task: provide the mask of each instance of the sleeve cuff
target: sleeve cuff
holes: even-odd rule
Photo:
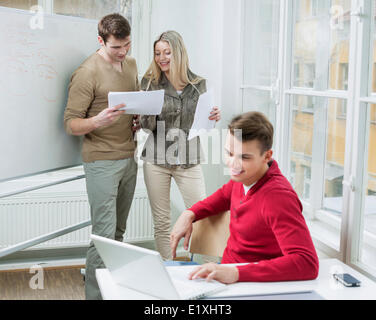
[[[200,220],[206,217],[201,214],[200,215],[200,211],[197,205],[197,204],[195,205],[188,209],[188,210],[193,212],[195,216],[195,218],[193,222]]]
[[[71,121],[74,119],[70,119],[66,121],[65,124],[65,130],[69,135],[73,135],[73,133],[71,127]]]
[[[238,270],[239,276],[238,282],[247,282],[252,281],[249,276],[250,270],[252,263],[249,263],[249,264],[238,266],[236,266]]]

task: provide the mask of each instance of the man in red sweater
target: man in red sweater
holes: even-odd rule
[[[226,163],[230,170],[231,180],[212,195],[204,200],[197,203],[179,217],[171,233],[171,247],[174,258],[176,254],[176,248],[180,239],[184,236],[184,247],[187,251],[192,229],[192,223],[201,219],[230,210],[231,214],[230,225],[230,236],[220,265],[212,263],[199,266],[190,275],[190,279],[205,278],[209,281],[213,279],[227,284],[246,281],[253,282],[308,280],[314,279],[318,276],[319,261],[310,234],[302,214],[302,205],[297,195],[288,181],[280,172],[277,162],[272,159],[273,126],[262,113],[250,112],[236,117],[231,122],[225,145]],[[233,263],[244,263],[239,266],[228,265]]]

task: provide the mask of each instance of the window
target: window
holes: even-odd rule
[[[304,176],[304,180],[302,196],[304,199],[308,199],[310,198],[310,194],[311,176],[311,168],[307,166],[303,166]]]
[[[294,178],[294,182],[293,186],[300,197],[309,200],[310,196],[310,181],[311,177],[312,155],[313,127],[313,118],[311,113],[307,113],[301,109],[299,112],[299,97],[294,98],[294,104],[292,113],[292,117],[291,148],[290,160],[295,164]]]
[[[132,26],[132,4],[133,0],[53,0],[53,13],[61,15],[73,16],[83,18],[89,19],[100,20],[104,16],[116,12],[120,13],[125,16]],[[129,53],[133,56],[132,47]]]
[[[315,67],[315,63],[300,63],[296,62],[294,68],[294,76],[295,81],[294,86],[299,87],[303,87],[312,88],[314,87],[315,73],[316,68]]]
[[[275,124],[276,108],[278,97],[278,74],[279,38],[280,0],[265,0],[261,2],[258,0],[248,0],[243,2],[243,53],[242,51],[243,61],[242,98],[243,99],[242,108],[244,112],[249,111],[259,111],[265,114],[273,124]]]
[[[308,217],[312,220],[320,220],[325,215],[316,215],[316,210],[327,210],[329,215],[333,212],[341,213],[342,207],[342,181],[344,173],[346,118],[338,120],[334,111],[339,99],[331,99],[315,97],[314,104],[308,113],[303,103],[307,101],[307,96],[295,95],[292,101],[291,119],[291,143],[290,160],[297,164],[294,174],[294,187],[301,199],[305,201],[305,206],[307,209]],[[340,224],[338,224],[337,237],[339,242],[340,228]],[[311,190],[315,190],[314,194]]]
[[[289,124],[289,144],[284,147],[289,149],[287,161],[296,161],[296,168],[294,174],[294,186],[303,203],[306,220],[311,230],[311,234],[329,247],[339,252],[341,243],[341,229],[344,200],[342,183],[344,179],[347,129],[347,91],[349,87],[349,71],[350,21],[345,21],[344,16],[351,4],[351,0],[304,0],[291,0],[291,30],[292,46],[289,61],[291,76],[284,79],[292,79],[284,85],[289,93],[285,100],[290,106],[290,117],[285,119]]]
[[[337,105],[338,106],[337,111],[337,116],[338,118],[342,118],[342,119],[346,116],[347,110],[347,105],[345,100],[340,100]]]
[[[338,84],[338,89],[341,90],[348,90],[348,63],[340,63],[340,69],[339,76],[340,81]]]
[[[50,14],[55,14],[71,16],[88,19],[97,20],[108,14],[116,12],[120,13],[126,17],[132,26],[132,42],[131,55],[136,58],[140,75],[144,74],[148,67],[152,58],[152,50],[151,45],[152,43],[150,31],[151,11],[151,0],[60,0],[0,0],[0,6],[26,10],[30,11],[32,7],[37,5],[42,8],[45,13]],[[137,16],[137,19],[132,18]]]
[[[312,0],[311,3],[311,15],[314,17],[318,15],[319,11],[319,1],[317,0]]]
[[[368,107],[366,133],[369,137],[365,152],[367,156],[365,175],[363,186],[363,192],[362,201],[363,213],[360,225],[362,226],[360,238],[361,238],[360,244],[361,244],[359,255],[359,260],[366,265],[376,266],[376,143],[375,145],[376,137],[376,124],[371,119],[370,115],[376,111],[376,104],[369,104]]]
[[[242,92],[243,111],[258,110],[267,114],[275,126],[276,135],[275,156],[285,174],[301,199],[304,208],[303,213],[315,239],[319,241],[320,247],[340,258],[342,235],[342,223],[349,211],[345,186],[349,179],[346,169],[346,160],[350,157],[348,124],[349,118],[348,111],[350,86],[351,46],[356,44],[350,34],[351,24],[354,19],[350,19],[351,0],[320,0],[252,1],[244,0],[243,45],[242,57],[244,62]],[[278,25],[280,30],[285,29],[284,33],[278,32]],[[284,56],[280,59],[275,55]]]
[[[308,64],[304,64],[303,69],[304,69],[303,82],[302,86],[305,87],[309,87],[313,88],[314,85],[315,73],[316,68],[314,63],[306,63]]]
[[[131,21],[132,0],[66,0],[53,0],[53,10],[55,14],[59,14],[79,17],[98,20],[102,17],[108,14],[115,12],[120,12],[127,18]]]
[[[0,0],[0,6],[13,8],[25,10],[30,10],[30,8],[36,5],[38,5],[38,0]]]
[[[132,0],[46,0],[43,1],[39,0],[0,0],[0,6],[21,9],[29,11],[32,7],[38,5],[44,8],[47,13],[53,13],[58,14],[98,20],[105,15],[115,12],[119,12],[121,13],[132,22]]]
[[[244,21],[243,60],[244,64],[243,79],[243,83],[247,85],[270,86],[277,77],[278,51],[278,41],[279,5],[279,1],[273,0],[264,0],[261,5],[255,0],[244,1],[244,11],[247,18]]]
[[[269,119],[273,123],[275,123],[275,105],[274,101],[270,98],[270,92],[263,90],[258,90],[250,88],[243,91],[243,112],[254,111],[258,111],[264,113]]]
[[[338,83],[336,87],[333,87],[340,90],[348,91],[348,88],[349,64],[347,63],[341,63],[339,64]],[[346,116],[347,108],[346,100],[340,100],[338,104],[337,112],[337,116],[340,118],[344,118]]]
[[[295,180],[296,168],[296,163],[292,161],[290,164],[290,178],[289,180],[292,186],[296,185],[295,184]]]
[[[294,59],[293,78],[293,86],[298,87],[312,88],[319,90],[333,89],[338,90],[347,90],[346,85],[348,78],[348,73],[345,66],[349,60],[349,41],[350,33],[349,22],[344,23],[344,18],[345,8],[349,8],[350,0],[315,0],[305,1],[306,5],[311,7],[311,10],[302,10],[302,0],[294,0],[293,5],[295,20],[293,28],[293,55]]]
[[[376,279],[376,13],[376,1],[326,0],[290,0],[273,2],[274,11],[280,9],[282,15],[272,14],[270,5],[268,12],[264,1],[244,1],[246,8],[244,19],[244,43],[262,42],[262,46],[246,46],[242,53],[245,67],[242,88],[243,110],[263,110],[275,119],[273,123],[277,133],[277,151],[274,155],[280,165],[282,171],[288,178],[301,200],[305,218],[318,249],[329,255],[340,259]],[[262,62],[275,55],[248,52],[259,48],[268,48],[278,53],[283,58],[268,65]],[[267,25],[259,20],[270,22],[268,32],[260,33],[259,27]],[[278,25],[282,33],[271,36]],[[266,78],[264,70],[272,70],[272,76]],[[360,16],[350,14],[359,10],[364,13]],[[272,90],[279,90],[280,97]]]

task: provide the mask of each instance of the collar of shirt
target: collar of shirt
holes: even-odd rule
[[[258,182],[256,180],[256,182],[249,186],[247,186],[243,184],[244,190],[244,194],[246,195],[251,188]]]

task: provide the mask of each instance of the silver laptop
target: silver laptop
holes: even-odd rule
[[[171,275],[167,270],[159,253],[155,251],[102,237],[94,235],[90,235],[97,250],[113,279],[117,284],[160,299],[175,300],[184,299],[199,299],[222,290],[227,286],[216,281],[207,282],[203,279],[189,280],[185,274],[178,272],[176,267],[171,268]]]

